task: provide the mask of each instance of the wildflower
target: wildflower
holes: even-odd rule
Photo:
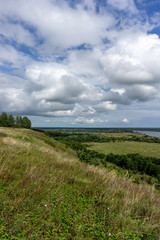
[[[110,236],[111,236],[111,233],[107,234]]]
[[[47,204],[45,204],[45,207],[47,207]]]

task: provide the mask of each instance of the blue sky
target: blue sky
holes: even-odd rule
[[[32,126],[43,127],[160,127],[160,45],[160,1],[156,0],[73,0],[32,0],[28,1],[22,0],[0,0],[0,111],[15,115],[27,115],[32,121]]]

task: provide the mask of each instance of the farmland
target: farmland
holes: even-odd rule
[[[140,142],[127,141],[121,142],[116,141],[116,142],[95,143],[89,143],[89,149],[91,149],[101,153],[106,154],[106,155],[111,153],[116,154],[121,154],[138,153],[144,156],[151,157],[160,157],[160,144],[156,143]]]

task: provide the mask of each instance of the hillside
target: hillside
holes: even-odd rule
[[[117,176],[116,171],[88,165],[79,161],[76,156],[75,152],[65,145],[50,138],[42,133],[24,129],[0,128],[0,179],[1,188],[0,192],[1,196],[0,205],[1,214],[0,227],[0,235],[1,239],[55,239],[59,240],[102,239],[159,239],[160,233],[160,192],[153,187],[146,184],[137,185],[133,183],[131,179]]]

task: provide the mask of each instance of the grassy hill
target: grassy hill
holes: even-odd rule
[[[81,162],[77,159],[75,152],[63,144],[52,139],[42,133],[24,129],[0,128],[0,192],[1,196],[0,205],[1,216],[0,225],[0,239],[55,239],[59,240],[102,239],[159,239],[160,233],[160,192],[152,186],[146,185],[136,185],[130,179],[118,177],[115,172],[108,169],[95,167]]]

